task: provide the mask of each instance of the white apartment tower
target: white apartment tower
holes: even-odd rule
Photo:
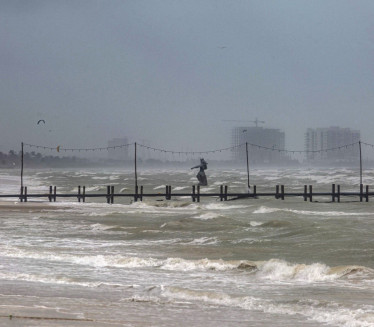
[[[306,156],[307,160],[348,161],[358,157],[358,147],[352,146],[348,146],[340,149],[336,149],[337,148],[355,143],[360,140],[360,132],[356,130],[352,130],[348,128],[332,127],[326,128],[308,128],[305,134],[305,150],[307,151]]]

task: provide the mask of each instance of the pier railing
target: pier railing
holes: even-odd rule
[[[330,192],[315,192],[312,185],[304,185],[304,190],[301,192],[286,192],[284,185],[276,185],[274,192],[258,192],[256,185],[253,185],[250,192],[229,192],[228,185],[220,185],[218,192],[202,193],[199,185],[193,185],[190,192],[172,193],[171,185],[166,185],[164,192],[145,193],[143,186],[135,186],[135,193],[115,193],[114,186],[108,185],[106,193],[86,193],[86,186],[77,186],[77,193],[57,193],[57,186],[49,186],[49,192],[43,193],[28,193],[28,186],[22,186],[19,194],[0,194],[0,198],[17,198],[22,202],[26,202],[31,198],[45,198],[50,202],[56,202],[57,198],[75,198],[80,202],[85,202],[87,198],[105,198],[108,204],[113,204],[115,198],[125,197],[134,199],[132,201],[143,201],[143,198],[149,197],[156,198],[163,198],[167,200],[180,197],[190,197],[193,202],[200,202],[201,197],[212,197],[217,198],[221,201],[226,201],[242,199],[257,199],[265,197],[272,197],[276,199],[284,200],[288,197],[301,197],[305,201],[313,202],[314,197],[327,197],[331,199],[331,202],[340,202],[342,197],[355,197],[361,202],[369,202],[369,198],[374,196],[374,192],[369,192],[369,185],[360,184],[359,192],[345,192],[341,191],[340,185],[332,184]]]

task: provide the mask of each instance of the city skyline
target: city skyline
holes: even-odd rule
[[[138,142],[127,136],[107,140],[107,146],[94,148],[83,148],[45,147],[41,145],[25,143],[25,153],[43,153],[43,155],[74,156],[86,158],[106,158],[116,160],[134,160],[134,145],[137,144],[138,158],[145,160],[178,161],[189,160],[205,155],[212,160],[226,160],[243,161],[245,157],[245,144],[250,148],[250,163],[255,164],[281,162],[285,164],[295,162],[326,160],[355,160],[357,157],[358,141],[372,149],[372,144],[361,140],[360,131],[338,126],[308,128],[303,135],[305,142],[303,148],[295,149],[288,147],[285,141],[288,132],[280,129],[260,126],[248,126],[243,124],[232,129],[231,134],[231,146],[197,151],[192,148],[180,148],[154,147],[151,141],[145,140]],[[365,158],[372,158],[371,152],[365,150]],[[308,139],[313,137],[313,145]],[[18,153],[18,151],[11,150],[12,153]]]

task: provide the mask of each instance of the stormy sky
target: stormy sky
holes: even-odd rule
[[[228,122],[224,120],[252,121],[256,118],[265,121],[264,127],[278,128],[286,132],[286,149],[304,149],[304,133],[308,127],[340,126],[360,130],[362,140],[374,144],[374,2],[361,0],[269,0],[227,1],[211,0],[93,1],[68,0],[64,1],[0,0],[0,152],[19,148],[22,141],[46,146],[83,147],[106,146],[109,138],[126,137],[132,142],[147,143],[155,147],[177,150],[206,150],[231,146],[231,128],[237,125],[254,125],[250,122]],[[44,119],[46,123],[37,125],[38,119]]]

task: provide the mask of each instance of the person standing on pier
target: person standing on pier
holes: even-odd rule
[[[207,163],[202,157],[200,160],[200,165],[195,166],[190,169],[198,168],[200,169],[197,175],[196,176],[199,181],[199,185],[203,186],[207,186],[208,185],[207,180],[207,178],[204,171],[205,170],[207,169]]]

